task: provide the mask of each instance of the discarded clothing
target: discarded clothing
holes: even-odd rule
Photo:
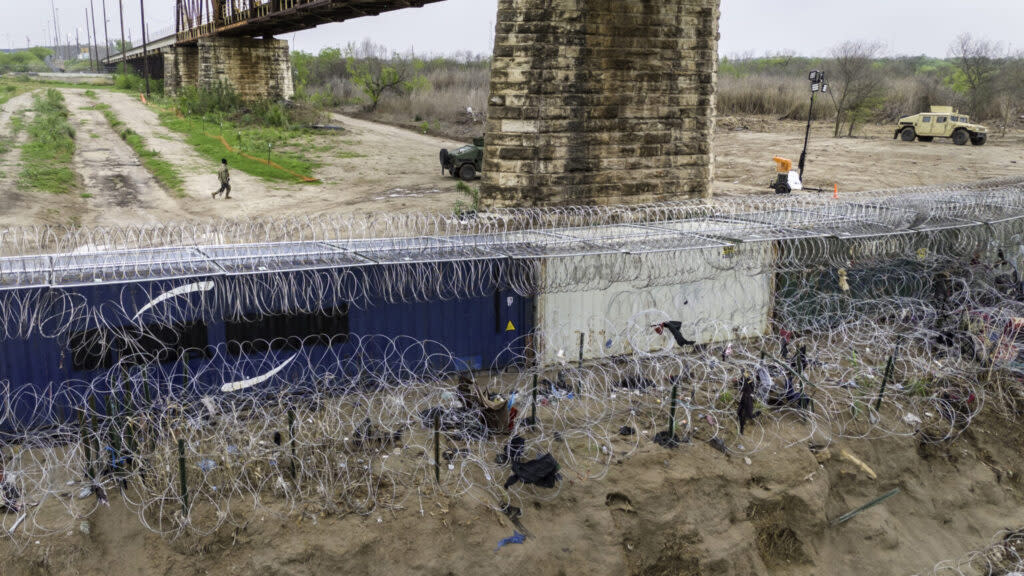
[[[21,499],[18,491],[14,484],[3,480],[3,476],[0,476],[0,511],[4,510],[8,510],[12,512],[16,512],[20,511],[20,507],[19,503]]]
[[[621,436],[631,436],[635,434],[635,430],[629,426],[622,426],[617,433]]]
[[[761,413],[754,411],[754,403],[753,396],[754,384],[752,379],[745,377],[741,382],[741,394],[737,411],[740,430],[740,434],[743,436],[746,422],[755,418]]]
[[[708,444],[713,448],[721,452],[727,456],[729,456],[728,450],[723,440],[717,436],[708,440]]]
[[[666,448],[673,448],[678,446],[681,442],[678,436],[675,435],[666,430],[656,433],[653,439],[654,442],[659,445]]]
[[[504,546],[508,544],[521,544],[525,542],[526,536],[515,530],[513,536],[502,539],[498,544],[495,550],[496,553],[499,550]]]
[[[520,460],[525,449],[525,442],[523,438],[517,435],[512,437],[507,444],[503,453],[499,453],[496,460],[499,465],[503,465],[510,462],[514,464]]]
[[[681,333],[682,322],[678,321],[668,321],[654,326],[657,334],[662,334],[663,329],[668,329],[673,336],[678,346],[696,345],[696,341],[687,340]]]
[[[534,484],[546,488],[553,488],[561,476],[557,473],[560,468],[557,462],[549,452],[538,458],[525,462],[512,461],[513,473],[504,484],[504,488],[507,489],[519,481],[528,484]]]
[[[773,380],[767,367],[763,365],[757,368],[758,392],[758,397],[763,401],[770,395],[774,387]]]

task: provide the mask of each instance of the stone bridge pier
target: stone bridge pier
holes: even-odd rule
[[[165,92],[174,96],[184,87],[212,88],[220,84],[228,85],[245,100],[278,100],[291,98],[294,94],[289,48],[287,40],[213,36],[199,39],[194,43],[176,45],[165,49],[163,56]]]
[[[711,141],[714,126],[719,10],[719,0],[499,0],[491,83],[482,194],[491,205],[542,205],[634,203],[709,196],[713,164]]]

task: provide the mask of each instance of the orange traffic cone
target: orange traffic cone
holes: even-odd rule
[[[838,183],[834,184],[834,190],[833,199],[838,199]]]

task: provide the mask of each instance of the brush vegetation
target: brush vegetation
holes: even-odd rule
[[[78,183],[76,173],[70,168],[75,150],[75,131],[68,121],[69,115],[62,93],[52,88],[35,95],[32,108],[34,116],[27,126],[28,138],[21,151],[21,163],[20,182],[23,186],[56,194],[63,194],[75,190]]]
[[[833,93],[818,97],[813,118],[834,122],[836,136],[853,135],[863,123],[892,123],[902,116],[927,110],[931,105],[951,105],[976,119],[1003,128],[1013,126],[1024,112],[1024,56],[982,39],[966,35],[950,39],[948,58],[917,56],[886,56],[882,45],[865,42],[842,42],[821,57],[802,57],[792,54],[725,56],[720,58],[717,111],[724,116],[759,115],[804,122],[808,115],[810,95],[807,73],[815,68],[827,71]],[[463,138],[482,133],[489,93],[490,58],[466,53],[440,58],[418,58],[413,54],[391,53],[370,41],[324,50],[316,54],[292,52],[292,60],[297,99],[332,108],[358,107],[372,119],[399,124],[420,132]]]
[[[322,117],[322,111],[314,106],[303,104],[294,105],[268,101],[246,102],[228,86],[223,84],[206,89],[187,88],[175,99],[162,108],[159,117],[164,126],[185,136],[186,142],[207,160],[219,164],[221,158],[226,158],[232,168],[263,179],[274,181],[293,181],[313,178],[313,172],[320,164],[305,154],[309,137],[315,134],[309,126]]]
[[[360,44],[349,44],[345,49],[327,48],[315,55],[303,52],[292,52],[293,71],[297,100],[312,102],[330,109],[350,109],[368,116],[375,120],[398,124],[423,133],[463,138],[482,135],[490,81],[490,58],[465,52],[446,57],[421,58],[412,53],[395,53],[366,39]]]

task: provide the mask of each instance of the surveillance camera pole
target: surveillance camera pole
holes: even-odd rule
[[[825,73],[822,71],[814,70],[809,75],[809,79],[811,83],[811,97],[805,136],[805,141],[798,165],[800,177],[802,182],[805,167],[811,127],[813,115],[813,111],[816,93],[820,91],[825,92],[829,89],[826,82]]]

